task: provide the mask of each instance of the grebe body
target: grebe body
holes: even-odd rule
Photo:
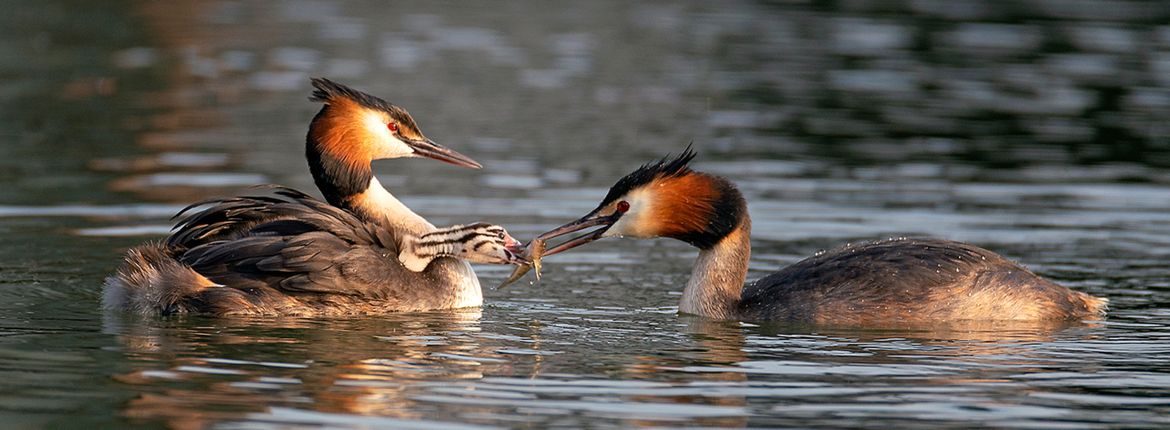
[[[724,178],[695,171],[687,166],[695,154],[688,149],[677,157],[646,164],[617,182],[595,210],[581,218],[538,236],[543,241],[594,227],[592,231],[550,248],[544,255],[553,255],[604,237],[673,238],[687,242],[701,250],[679,304],[680,312],[718,319],[757,321],[776,321],[836,325],[880,325],[999,320],[1030,321],[1074,320],[1099,318],[1104,315],[1108,301],[1060,286],[993,252],[962,242],[928,239],[898,239],[841,247],[812,256],[745,286],[750,250],[751,223],[745,200],[734,184]]]
[[[739,319],[757,321],[781,321],[852,325],[877,325],[889,322],[913,324],[979,320],[1048,321],[1098,318],[1104,314],[1105,300],[1060,286],[991,251],[967,243],[933,239],[894,239],[840,247],[803,260],[747,285],[734,312]]]
[[[501,227],[483,224],[437,228],[397,200],[373,175],[370,163],[377,159],[425,156],[465,167],[480,168],[478,162],[426,139],[406,110],[369,95],[325,79],[314,79],[313,100],[325,103],[311,123],[306,142],[306,154],[313,177],[328,203],[291,189],[275,186],[273,195],[218,199],[196,204],[181,212],[175,228],[165,242],[142,245],[129,251],[121,268],[105,282],[103,306],[145,314],[197,313],[219,315],[349,315],[471,307],[482,305],[481,285],[467,261],[503,264],[520,262],[518,244]]]

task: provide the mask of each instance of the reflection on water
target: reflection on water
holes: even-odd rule
[[[410,420],[421,418],[404,388],[431,380],[479,379],[495,367],[510,368],[512,364],[481,344],[473,334],[479,331],[480,311],[461,311],[432,316],[418,315],[393,321],[334,321],[327,327],[319,322],[291,320],[230,321],[224,329],[209,333],[185,326],[157,325],[140,321],[107,321],[107,331],[117,334],[127,356],[146,365],[114,377],[121,382],[149,387],[153,395],[139,397],[127,405],[127,416],[148,419],[163,419],[173,426],[199,428],[222,420],[238,420],[253,412],[260,421],[273,405],[282,404],[290,408],[311,403],[320,412],[384,416]],[[235,359],[240,349],[258,348],[259,354],[248,353],[251,359]],[[217,326],[226,322],[203,321]]]
[[[1170,284],[1165,261],[1170,252],[1170,29],[1170,11],[1154,2],[1118,1],[746,3],[662,2],[429,3],[386,6],[349,1],[303,0],[288,2],[173,1],[113,3],[36,2],[10,5],[0,20],[0,140],[0,290],[0,416],[11,426],[116,426],[150,424],[181,428],[383,427],[387,428],[570,427],[1156,427],[1170,425]],[[125,248],[166,233],[170,215],[192,202],[271,182],[312,190],[301,147],[315,105],[305,100],[310,75],[333,77],[408,107],[427,135],[485,163],[479,172],[422,159],[378,163],[380,181],[437,225],[491,220],[526,238],[591,209],[613,180],[638,165],[695,141],[700,169],[728,176],[743,188],[755,223],[751,278],[840,243],[900,236],[936,236],[969,241],[994,249],[1069,287],[1112,299],[1108,321],[1064,326],[976,325],[868,330],[710,322],[675,314],[694,250],[672,241],[603,241],[547,261],[541,283],[488,292],[483,310],[386,316],[375,319],[138,319],[98,313],[99,286]],[[477,267],[486,286],[506,278],[508,267]]]
[[[212,423],[367,425],[421,427],[433,422],[504,425],[573,423],[583,419],[613,420],[622,427],[692,424],[726,427],[820,420],[845,424],[863,414],[877,420],[915,418],[937,423],[960,419],[1005,424],[1069,415],[1049,398],[1051,383],[1090,388],[1118,403],[1125,398],[1147,406],[1166,403],[1129,394],[1107,394],[1117,386],[1103,363],[1083,359],[1097,344],[1107,342],[1099,328],[1076,325],[1063,328],[1010,325],[919,330],[813,331],[711,322],[659,313],[632,318],[630,313],[563,315],[554,322],[493,321],[491,309],[483,316],[478,311],[396,316],[380,321],[249,320],[245,321],[107,321],[105,330],[116,337],[132,368],[113,379],[144,391],[122,411],[131,418],[166,421],[171,427],[200,428]],[[1154,387],[1166,379],[1147,372],[1131,372],[1125,385]],[[632,350],[626,354],[596,354],[599,345],[619,343]],[[660,339],[645,338],[644,325],[659,326]],[[591,343],[580,332],[598,332]]]

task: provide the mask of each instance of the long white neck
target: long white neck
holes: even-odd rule
[[[366,190],[353,199],[355,210],[359,211],[368,219],[378,221],[402,238],[408,234],[418,237],[435,230],[435,226],[419,215],[415,213],[383,187],[376,177],[372,177]]]
[[[693,267],[692,274],[683,292],[679,307],[680,312],[694,314],[715,319],[735,319],[748,269],[750,257],[750,235],[751,225],[750,218],[745,215],[740,225],[713,247],[701,251]]]
[[[354,209],[360,211],[365,218],[383,223],[395,236],[402,256],[403,251],[410,252],[408,241],[436,231],[436,227],[421,216],[415,213],[383,187],[376,177],[372,177],[368,188],[352,200]],[[482,290],[477,276],[469,263],[461,259],[448,258],[431,265],[429,260],[419,269],[415,263],[416,271],[428,269],[434,273],[447,272],[447,278],[453,280],[453,284],[447,287],[453,288],[451,308],[473,307],[482,305]]]

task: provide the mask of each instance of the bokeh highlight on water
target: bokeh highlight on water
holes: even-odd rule
[[[289,2],[28,2],[8,4],[0,24],[0,229],[8,245],[0,249],[0,413],[6,426],[102,427],[138,425],[190,428],[377,427],[381,428],[578,427],[944,427],[1082,428],[1155,427],[1170,425],[1170,274],[1170,79],[1170,10],[1158,1],[1023,1],[666,2],[384,3],[300,0]],[[352,319],[281,319],[133,318],[99,311],[100,284],[127,247],[166,234],[170,214],[192,202],[271,182],[312,190],[300,147],[315,105],[307,101],[309,75],[349,83],[409,108],[427,135],[485,163],[483,171],[464,170],[423,159],[377,163],[380,181],[437,225],[491,220],[524,239],[590,210],[612,182],[638,165],[695,142],[699,169],[730,177],[745,191],[754,221],[752,279],[830,246],[894,236],[933,236],[970,241],[1002,253],[1065,285],[1113,300],[1106,322],[1052,326],[989,324],[926,329],[801,327],[705,321],[675,314],[694,250],[672,241],[605,241],[547,260],[542,283],[488,292],[484,309]],[[479,266],[485,286],[506,278],[509,267]]]

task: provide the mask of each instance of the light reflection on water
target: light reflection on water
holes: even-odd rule
[[[250,2],[147,2],[112,5],[27,3],[0,19],[0,72],[14,77],[0,95],[0,229],[9,245],[0,249],[0,413],[6,425],[109,426],[157,423],[179,428],[281,428],[300,426],[413,428],[709,426],[724,427],[1155,427],[1169,425],[1170,283],[1164,258],[1170,254],[1170,158],[1164,114],[1169,107],[1166,13],[1142,2],[1074,3],[1035,0],[1016,5],[976,2],[845,2],[832,9],[801,4],[581,2],[520,4],[429,3],[391,8],[344,1]],[[516,237],[529,237],[592,209],[616,177],[693,140],[701,155],[695,167],[733,178],[748,197],[755,228],[750,279],[839,244],[897,236],[941,236],[991,247],[1068,286],[1112,299],[1110,319],[1100,323],[1047,326],[993,324],[869,330],[708,322],[675,314],[694,250],[672,241],[610,241],[548,259],[542,283],[487,291],[484,309],[355,319],[138,319],[98,312],[99,285],[125,248],[166,232],[169,216],[189,203],[273,182],[310,190],[300,144],[315,106],[305,100],[308,75],[328,75],[408,107],[428,136],[484,162],[484,171],[462,170],[422,159],[377,163],[380,181],[438,225],[485,220],[505,225]],[[510,268],[477,267],[485,285],[497,285]]]
[[[193,424],[191,420],[332,423],[330,418],[296,410],[310,409],[328,413],[501,425],[513,422],[550,423],[597,419],[625,424],[667,425],[682,422],[724,426],[781,424],[793,419],[814,419],[844,424],[863,415],[875,420],[913,418],[935,423],[972,419],[1004,425],[1057,418],[1074,422],[1088,417],[1059,403],[1070,396],[1079,402],[1158,406],[1165,401],[1115,389],[1159,389],[1167,380],[1163,373],[1136,370],[1119,373],[1104,368],[1112,359],[1123,363],[1148,354],[1165,354],[1165,347],[1125,348],[1102,336],[1102,327],[1044,328],[1006,325],[923,330],[777,330],[733,323],[711,323],[660,312],[561,308],[555,317],[491,306],[484,311],[395,316],[377,321],[289,321],[253,320],[246,322],[177,321],[149,328],[139,322],[122,327],[107,321],[107,331],[117,333],[124,353],[141,363],[136,370],[114,376],[120,382],[162,391],[130,401],[127,412],[133,416]],[[596,354],[620,344],[629,354]],[[1098,394],[1060,393],[1061,389],[1090,390]],[[516,321],[495,321],[492,315],[507,315]],[[255,411],[239,416],[240,408]]]

